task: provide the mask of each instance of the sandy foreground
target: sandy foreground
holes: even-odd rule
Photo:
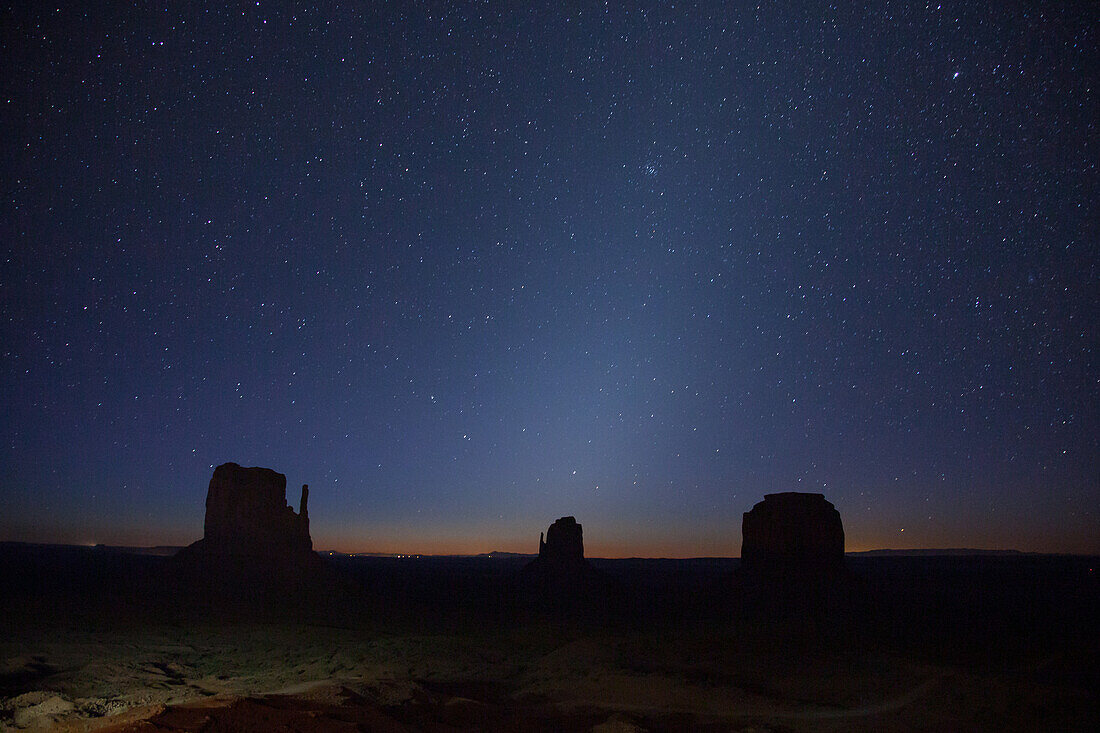
[[[1030,720],[1058,721],[1065,730],[1087,730],[1092,705],[1071,687],[1042,685],[1010,673],[964,670],[865,649],[855,652],[806,648],[781,636],[741,631],[618,635],[534,625],[503,632],[401,635],[308,625],[248,623],[190,627],[151,624],[142,628],[25,631],[0,643],[0,676],[7,691],[27,690],[0,700],[0,729],[81,731],[210,730],[742,730],[747,731],[1026,730]],[[1036,660],[1036,665],[1058,665],[1058,659]]]

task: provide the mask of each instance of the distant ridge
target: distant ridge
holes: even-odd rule
[[[182,549],[182,546],[118,546],[102,544],[50,543],[44,543],[0,540],[0,546],[7,547],[31,547],[52,549],[71,548],[78,548],[103,552],[158,556],[172,556]]]
[[[872,556],[1014,556],[1044,554],[1050,553],[1035,553],[1010,550],[973,549],[965,548],[946,548],[942,549],[881,549],[846,553],[847,555]]]
[[[494,551],[474,554],[462,553],[442,554],[398,552],[355,552],[349,553],[332,550],[319,550],[318,554],[329,557],[344,557],[348,558],[369,557],[410,559],[417,558],[484,558],[499,559],[522,558],[533,558],[537,555],[526,553],[518,553]]]
[[[131,554],[161,556],[173,556],[181,550],[183,546],[157,546],[141,547],[117,546],[98,544],[93,547],[99,551],[118,552]]]

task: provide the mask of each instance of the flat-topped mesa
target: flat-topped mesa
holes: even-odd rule
[[[550,526],[545,534],[545,541],[540,533],[539,558],[543,563],[554,566],[566,566],[584,564],[582,527],[573,516],[559,518]]]
[[[822,494],[810,493],[786,492],[766,495],[764,499],[743,515],[743,541],[741,557],[743,567],[750,571],[807,571],[834,570],[842,567],[844,559],[844,533],[839,512]]]
[[[216,468],[209,484],[206,505],[202,550],[207,553],[220,554],[273,556],[312,552],[307,509],[308,486],[303,485],[300,511],[297,515],[286,502],[286,476],[270,469],[257,467],[245,468],[235,463],[226,463]]]

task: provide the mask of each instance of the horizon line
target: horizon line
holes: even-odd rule
[[[928,554],[932,553],[966,555],[999,554],[1092,557],[1100,556],[1099,552],[1031,551],[1008,548],[952,547],[918,547],[896,548],[883,547],[861,550],[845,550],[845,555],[866,555],[876,553],[903,554]],[[466,557],[483,557],[493,555],[503,555],[517,557],[537,557],[538,553],[492,550],[481,552],[444,552],[346,551],[333,549],[314,550],[318,555],[338,555],[352,557],[363,556],[397,558]],[[189,545],[160,544],[156,545],[129,545],[119,544],[10,540],[0,540],[0,544],[39,546],[96,548],[126,550],[180,550]],[[740,560],[741,555],[586,555],[585,559],[596,560]]]

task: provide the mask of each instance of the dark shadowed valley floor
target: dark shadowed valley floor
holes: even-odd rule
[[[737,572],[737,560],[593,560],[593,586],[571,599],[568,590],[529,583],[521,571],[530,558],[332,557],[327,560],[351,582],[334,598],[278,598],[241,589],[233,602],[202,597],[209,589],[185,586],[165,571],[169,559],[101,549],[2,544],[0,553],[0,729],[152,731],[243,730],[453,731],[472,730],[682,731],[1092,730],[1098,721],[1100,614],[1096,559],[1052,556],[848,557],[843,579],[810,593],[776,592],[749,583]]]

